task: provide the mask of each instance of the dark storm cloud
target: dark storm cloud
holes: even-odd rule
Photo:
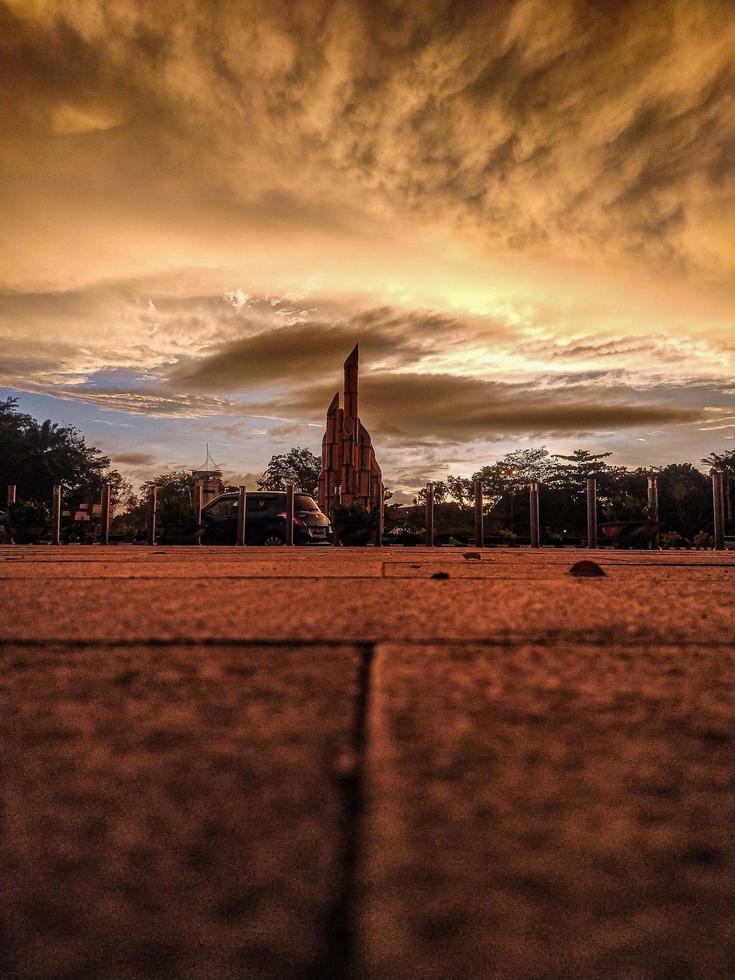
[[[701,409],[694,407],[680,407],[670,401],[655,401],[651,394],[620,386],[609,390],[582,385],[538,389],[522,384],[507,384],[451,375],[401,373],[370,374],[361,381],[360,402],[361,416],[374,436],[380,436],[384,441],[414,444],[416,439],[431,438],[446,442],[497,439],[503,436],[524,433],[536,435],[614,430],[650,425],[667,425],[691,422],[703,417]],[[260,404],[259,410],[272,413],[277,408],[290,415],[320,418],[330,400],[331,390],[323,384],[284,396],[283,401]]]
[[[175,385],[186,390],[209,391],[245,389],[254,386],[266,386],[286,381],[301,382],[323,373],[325,364],[338,372],[344,358],[359,340],[361,352],[372,365],[408,366],[432,352],[451,345],[453,333],[467,335],[464,322],[450,316],[428,311],[401,312],[388,306],[360,312],[345,323],[331,323],[309,320],[254,334],[218,347],[213,353],[198,357],[174,370],[169,377]],[[493,321],[487,321],[486,332],[499,334],[503,329]]]
[[[152,454],[144,452],[126,452],[116,454],[111,457],[113,463],[123,464],[133,466],[141,466],[152,465],[156,463],[156,459]]]

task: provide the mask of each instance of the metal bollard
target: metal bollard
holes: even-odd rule
[[[531,547],[536,548],[540,547],[539,499],[539,491],[537,481],[532,481],[529,487],[530,527],[530,539]]]
[[[62,498],[60,485],[54,485],[53,489],[52,500],[52,545],[59,545],[61,540],[60,538],[61,520],[61,506]]]
[[[198,480],[195,486],[195,513],[197,525],[197,532],[198,532],[202,522],[203,496],[203,484]],[[202,541],[202,535],[197,533],[197,544],[201,545]]]
[[[374,543],[375,547],[382,547],[384,530],[384,510],[383,489],[382,482],[379,487],[380,497],[378,508],[378,516]]]
[[[285,542],[287,546],[294,546],[294,488],[293,484],[289,484],[286,489],[286,535]]]
[[[426,488],[425,523],[425,545],[429,547],[434,547],[434,491],[433,482],[428,482]]]
[[[597,537],[597,486],[595,477],[588,477],[586,483],[587,521],[587,548],[597,548],[598,544]]]
[[[246,522],[246,511],[247,495],[245,486],[240,486],[238,491],[237,535],[236,540],[237,546],[245,546]]]
[[[475,545],[478,549],[484,547],[484,524],[483,501],[483,488],[481,480],[477,480],[474,487],[475,497],[474,512],[475,534]]]
[[[148,508],[147,533],[147,544],[153,546],[156,542],[156,528],[157,494],[157,490],[154,486],[150,493]]]
[[[649,519],[653,522],[658,522],[659,514],[658,476],[654,474],[647,477],[647,502],[649,515]],[[658,547],[658,532],[651,538],[650,547],[654,549]]]
[[[714,547],[718,550],[723,550],[725,546],[725,520],[724,497],[724,473],[713,469],[711,472],[713,499],[714,535],[715,542]]]
[[[109,536],[111,512],[111,484],[107,482],[103,485],[102,494],[101,523],[100,536],[100,545],[109,545]]]

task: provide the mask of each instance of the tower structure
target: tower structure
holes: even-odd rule
[[[359,418],[359,345],[356,345],[344,363],[344,407],[340,407],[339,393],[335,394],[327,410],[326,429],[322,442],[322,467],[319,486],[319,505],[323,512],[330,516],[334,504],[340,502],[347,505],[353,502],[360,502],[366,509],[377,508],[380,516],[380,529],[382,533],[383,515],[383,483],[381,470],[377,462],[369,433]]]
[[[200,497],[202,506],[222,492],[222,471],[211,456],[207,443],[205,463],[200,467],[192,471],[195,482],[195,493]]]

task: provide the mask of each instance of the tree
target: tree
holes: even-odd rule
[[[317,495],[321,468],[321,459],[306,448],[294,447],[286,453],[273,456],[262,476],[258,481],[258,487],[263,490],[284,490],[288,484],[293,483],[296,489],[313,496]]]
[[[156,488],[159,500],[174,497],[180,497],[188,499],[192,509],[194,504],[195,478],[190,470],[180,469],[166,471],[141,484],[141,496],[147,501],[152,490]]]
[[[712,514],[711,488],[709,478],[691,463],[674,463],[662,468],[658,473],[659,491],[659,518],[668,530],[678,531],[690,542],[698,532],[711,526]]]
[[[552,459],[559,461],[551,466],[550,479],[555,485],[573,492],[584,492],[587,478],[598,475],[609,467],[604,461],[612,452],[594,453],[581,449],[573,450],[572,455],[553,454]]]
[[[449,497],[458,503],[462,508],[470,505],[474,499],[474,489],[473,480],[469,478],[449,474],[446,479],[446,483]]]
[[[507,519],[510,529],[513,530],[515,521],[515,495],[527,487],[533,481],[542,482],[547,479],[552,468],[550,455],[545,446],[511,452],[495,463],[484,467],[474,473],[471,482],[481,481],[483,488],[483,495],[491,500],[490,511],[494,510],[503,499],[507,497],[508,505]]]
[[[106,479],[112,480],[115,487],[122,492],[124,480],[117,471],[110,469],[110,460],[97,449],[86,445],[84,438],[73,426],[60,425],[49,420],[39,422],[17,409],[17,399],[9,398],[0,403],[0,485],[16,484],[18,498],[49,502],[54,484],[62,484],[65,502],[73,508],[78,502],[100,499],[102,485]]]
[[[440,504],[445,501],[449,493],[448,487],[444,481],[433,481],[433,495],[435,503]],[[426,500],[426,486],[418,491],[417,495],[417,499],[420,504],[424,504]]]
[[[545,446],[534,448],[514,451],[505,455],[496,465],[502,473],[506,476],[509,486],[516,490],[526,487],[531,482],[544,482],[553,471],[553,464],[548,450]]]
[[[163,472],[143,483],[137,496],[132,497],[122,517],[123,523],[141,529],[146,526],[150,496],[153,489],[157,490],[157,506],[168,511],[185,511],[193,515],[195,503],[194,497],[195,489],[195,479],[191,471],[182,468]]]

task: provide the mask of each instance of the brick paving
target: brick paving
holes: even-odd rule
[[[634,980],[641,978],[721,980],[732,975],[733,839],[732,735],[735,572],[732,555],[709,552],[587,552],[553,549],[235,549],[72,547],[0,548],[2,789],[3,977],[40,980],[292,978]],[[592,556],[606,576],[577,579],[568,574],[573,562]]]

